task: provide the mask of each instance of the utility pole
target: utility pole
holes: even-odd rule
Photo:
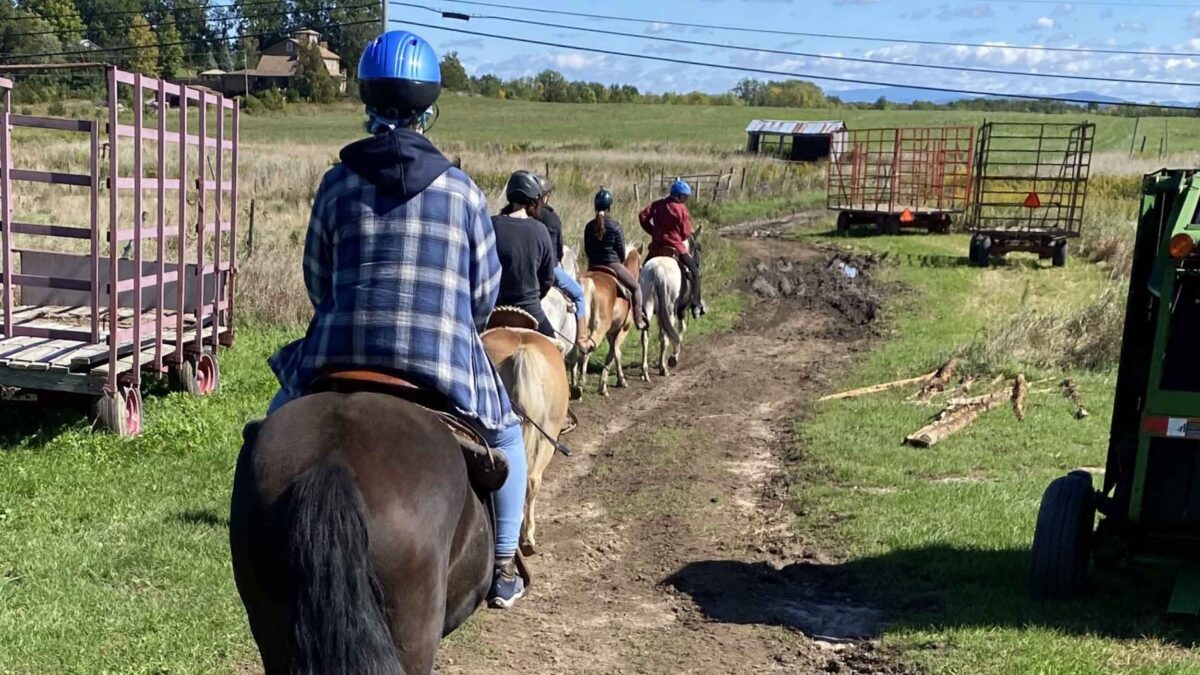
[[[382,9],[381,13],[382,21],[382,32],[385,33],[389,30],[389,0],[381,0],[382,4]]]

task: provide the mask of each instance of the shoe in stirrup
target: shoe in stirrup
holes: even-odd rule
[[[524,596],[526,591],[523,578],[518,574],[514,560],[510,557],[499,561],[495,568],[493,581],[488,600],[490,607],[501,609],[509,609],[520,599]]]
[[[705,315],[707,310],[706,305],[703,301],[701,301],[693,305],[692,310],[693,317],[697,319]]]

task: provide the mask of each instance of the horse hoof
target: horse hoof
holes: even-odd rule
[[[678,363],[678,357],[672,356],[668,358],[668,365],[671,369],[677,367]]]
[[[535,542],[525,542],[520,545],[521,553],[526,556],[534,556],[538,553]]]
[[[570,400],[578,400],[582,399],[583,395],[583,390],[581,386],[576,385],[570,387],[570,391],[569,394]]]

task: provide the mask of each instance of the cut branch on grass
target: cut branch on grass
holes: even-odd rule
[[[922,388],[918,395],[918,400],[925,401],[929,401],[935,394],[944,392],[946,388],[951,382],[958,365],[958,359],[952,357],[942,365]]]
[[[1014,413],[1018,421],[1024,421],[1025,417],[1025,404],[1029,389],[1024,372],[1017,375],[1014,383],[1011,397]]]
[[[1079,420],[1087,418],[1089,414],[1082,401],[1082,397],[1074,380],[1068,378],[1061,382],[1064,397],[1068,398],[1076,407],[1075,418]]]
[[[885,391],[892,389],[915,384],[925,383],[935,377],[938,371],[935,371],[926,375],[918,377],[910,378],[872,385],[822,397],[817,401],[822,402],[834,400],[843,400]]]
[[[905,444],[922,448],[930,447],[968,426],[984,413],[1002,405],[1011,398],[1010,390],[1005,389],[990,394],[964,399],[950,401],[944,409],[936,416],[932,422],[905,438]]]

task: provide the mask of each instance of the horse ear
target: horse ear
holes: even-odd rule
[[[636,248],[637,252],[641,255],[643,254],[644,244],[645,243],[640,242],[639,243]]]
[[[695,231],[695,236],[698,237],[702,234],[704,227],[703,225],[698,225]]]

